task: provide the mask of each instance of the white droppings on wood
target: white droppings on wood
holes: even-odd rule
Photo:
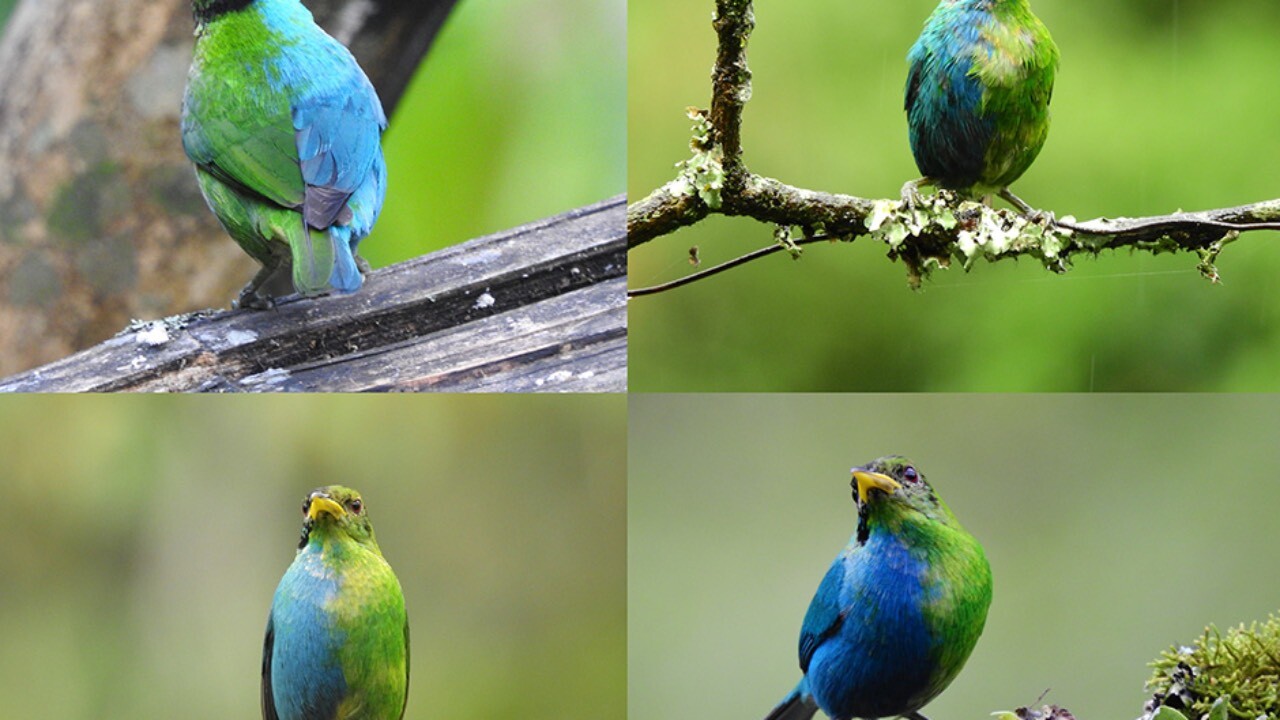
[[[459,263],[467,267],[472,267],[489,264],[503,259],[503,251],[499,248],[489,248],[480,251],[461,256],[455,258]]]
[[[572,372],[567,370],[559,370],[550,374],[545,378],[537,380],[535,383],[539,388],[547,384],[559,384],[573,379],[574,376]]]
[[[232,347],[247,344],[256,341],[259,337],[258,333],[247,330],[232,330],[226,334],[225,339],[228,347]]]
[[[282,368],[273,368],[254,375],[247,376],[240,381],[241,385],[247,387],[268,387],[282,385],[291,377],[289,370]]]
[[[135,341],[140,345],[144,345],[150,347],[158,347],[168,343],[171,338],[167,327],[164,321],[157,321],[148,323],[146,327],[135,335]]]
[[[485,309],[491,307],[496,304],[496,300],[490,293],[486,292],[477,298],[473,306],[474,309]]]

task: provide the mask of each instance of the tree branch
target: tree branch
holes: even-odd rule
[[[1215,282],[1219,278],[1214,263],[1222,248],[1245,231],[1280,230],[1280,199],[1229,208],[1137,218],[1101,218],[1080,222],[1069,216],[1061,220],[994,208],[941,191],[912,208],[897,199],[873,199],[802,189],[748,171],[739,141],[744,104],[751,98],[751,74],[746,57],[747,42],[755,23],[751,0],[717,0],[713,24],[719,43],[712,79],[711,111],[691,108],[687,112],[693,123],[690,158],[680,163],[678,176],[627,208],[627,248],[631,249],[717,214],[748,217],[781,227],[788,236],[792,227],[799,229],[800,239],[766,247],[670,283],[629,291],[630,296],[650,294],[682,286],[787,248],[796,256],[801,245],[821,239],[852,241],[865,235],[887,244],[889,258],[903,260],[914,288],[934,269],[958,261],[967,269],[980,257],[990,261],[1031,255],[1053,272],[1066,272],[1075,256],[1122,248],[1152,252],[1197,252],[1201,274]]]
[[[209,311],[153,321],[138,321],[106,342],[36,369],[0,380],[0,392],[154,391],[176,392],[354,391],[623,392],[626,388],[625,254],[621,232],[623,198],[615,198],[371,272],[359,293],[303,299],[291,295],[269,311]]]

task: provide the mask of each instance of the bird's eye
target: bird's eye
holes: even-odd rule
[[[362,507],[362,502],[358,499],[354,499],[349,502],[348,505],[349,508],[353,514],[360,514]]]
[[[918,481],[918,474],[915,468],[911,466],[907,466],[903,472],[903,478],[910,482],[914,482]]]

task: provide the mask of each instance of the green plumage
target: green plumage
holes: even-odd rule
[[[1046,140],[1049,127],[1049,107],[1060,54],[1046,27],[1032,12],[1027,0],[943,0],[929,17],[920,36],[908,55],[910,67],[905,100],[913,155],[924,178],[904,187],[904,197],[912,197],[920,184],[935,184],[973,197],[1002,193],[1031,166]]]
[[[303,295],[357,291],[368,267],[357,254],[358,243],[371,231],[385,196],[386,169],[379,142],[387,120],[374,89],[347,49],[319,28],[299,0],[195,0],[196,43],[183,103],[182,136],[185,151],[195,165],[199,184],[208,204],[232,238],[264,267],[239,296],[242,307],[270,308],[274,297],[295,290]]]
[[[819,708],[834,720],[904,716],[919,720],[918,710],[943,691],[959,673],[982,632],[992,595],[991,573],[980,543],[964,530],[914,465],[901,456],[886,456],[853,471],[853,489],[859,518],[853,538],[832,564],[820,584],[802,624],[799,645],[800,683],[768,716],[766,720],[808,720]]]
[[[404,715],[409,677],[409,633],[404,601],[399,582],[380,552],[361,497],[354,491],[337,485],[314,490],[304,502],[304,529],[299,551],[277,588],[267,629],[263,662],[262,704],[264,720],[396,720]]]

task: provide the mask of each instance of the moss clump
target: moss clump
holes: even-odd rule
[[[1148,716],[1162,706],[1184,709],[1186,717],[1197,718],[1209,713],[1216,699],[1230,695],[1229,716],[1251,720],[1258,718],[1280,719],[1280,616],[1272,615],[1264,622],[1229,629],[1225,636],[1212,626],[1208,627],[1194,645],[1170,648],[1151,664],[1155,672],[1146,686],[1155,693],[1147,708]]]

